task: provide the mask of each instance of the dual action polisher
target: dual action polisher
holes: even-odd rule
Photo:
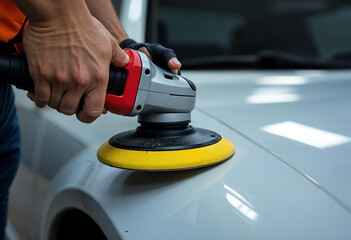
[[[113,167],[128,169],[156,171],[169,171],[198,168],[213,165],[229,159],[235,153],[235,147],[229,140],[212,131],[193,127],[189,124],[191,120],[191,112],[194,108],[196,97],[196,87],[194,83],[182,76],[173,74],[157,66],[143,53],[133,50],[127,49],[126,52],[129,56],[130,60],[129,64],[123,68],[110,67],[109,81],[106,96],[105,106],[111,113],[127,116],[138,116],[139,125],[136,129],[120,133],[112,137],[101,146],[97,153],[98,159],[103,163]],[[10,55],[12,56],[0,56],[0,79],[21,89],[33,91],[34,87],[33,82],[30,77],[26,61],[24,56]]]

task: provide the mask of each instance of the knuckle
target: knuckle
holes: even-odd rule
[[[43,79],[50,79],[52,75],[51,69],[48,66],[44,65],[40,67],[39,66],[38,73],[40,77],[38,78]]]
[[[88,82],[87,79],[81,71],[74,71],[72,74],[72,79],[77,89],[78,89],[82,88],[86,86]]]
[[[61,100],[60,104],[57,109],[60,113],[62,113],[66,115],[72,115],[76,113],[78,108],[78,106],[75,102],[70,99],[69,99],[66,97]]]
[[[88,121],[84,118],[78,115],[76,115],[78,120],[84,123],[90,123],[93,121]]]
[[[96,119],[101,115],[101,111],[92,111],[88,113],[87,114],[87,118],[92,120],[92,121]]]
[[[76,89],[81,89],[85,87],[86,87],[87,83],[87,80],[82,78],[78,79],[76,78],[74,81],[74,82]]]
[[[108,73],[101,67],[100,67],[95,70],[95,80],[98,85],[102,85],[107,82],[108,78]]]
[[[47,104],[41,103],[36,101],[35,103],[38,108],[44,108],[46,105]]]
[[[47,102],[48,100],[48,98],[47,97],[43,95],[39,95],[36,100],[39,102]]]
[[[69,116],[74,115],[76,112],[73,108],[71,109],[58,109],[59,112]]]
[[[57,110],[61,113],[66,114],[64,115],[68,115],[70,116],[76,113],[76,111],[77,107],[72,104],[67,104],[69,105],[63,105],[65,106],[60,105]]]
[[[67,79],[62,71],[56,71],[55,73],[55,77],[57,84],[61,86],[67,83],[68,80]]]
[[[36,105],[41,108],[46,106],[48,103],[48,98],[44,96],[37,96],[37,98],[35,100]]]
[[[77,118],[81,121],[85,123],[90,123],[96,120],[101,114],[101,112],[97,111],[90,111],[92,112],[88,112],[83,115],[85,116],[77,116]]]
[[[57,103],[51,102],[50,103],[49,101],[48,106],[54,109],[58,108],[57,107]]]

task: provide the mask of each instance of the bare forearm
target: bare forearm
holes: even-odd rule
[[[91,14],[100,21],[111,34],[118,42],[119,43],[128,37],[119,20],[112,4],[110,0],[102,0],[98,1],[94,0],[85,0],[86,3],[89,9]]]
[[[85,0],[44,0],[46,1],[38,0],[12,0],[21,10],[28,18],[33,23],[37,22],[48,21],[64,17],[65,18],[70,19],[69,15],[70,16],[74,16],[73,19],[86,19],[88,15],[90,15],[89,11],[84,1]]]

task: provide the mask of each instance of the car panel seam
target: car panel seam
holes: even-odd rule
[[[315,186],[323,192],[330,197],[342,207],[350,214],[351,214],[351,208],[332,193],[328,190],[322,186],[312,178],[288,162],[279,156],[262,145],[255,141],[251,138],[247,136],[243,133],[229,125],[223,121],[202,109],[198,107],[196,107],[197,110],[203,114],[213,119],[221,124],[225,126],[250,142],[264,151],[268,153],[290,168]]]

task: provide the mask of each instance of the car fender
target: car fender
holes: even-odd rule
[[[69,160],[54,178],[50,186],[45,199],[42,221],[41,222],[41,239],[52,239],[51,235],[55,230],[56,223],[62,214],[73,209],[81,211],[91,217],[100,228],[108,239],[115,239],[119,235],[112,223],[109,219],[104,209],[89,191],[82,191],[81,187],[87,179],[93,176],[95,167],[99,162],[90,158],[95,155],[96,148],[92,147],[84,150],[70,161]]]

